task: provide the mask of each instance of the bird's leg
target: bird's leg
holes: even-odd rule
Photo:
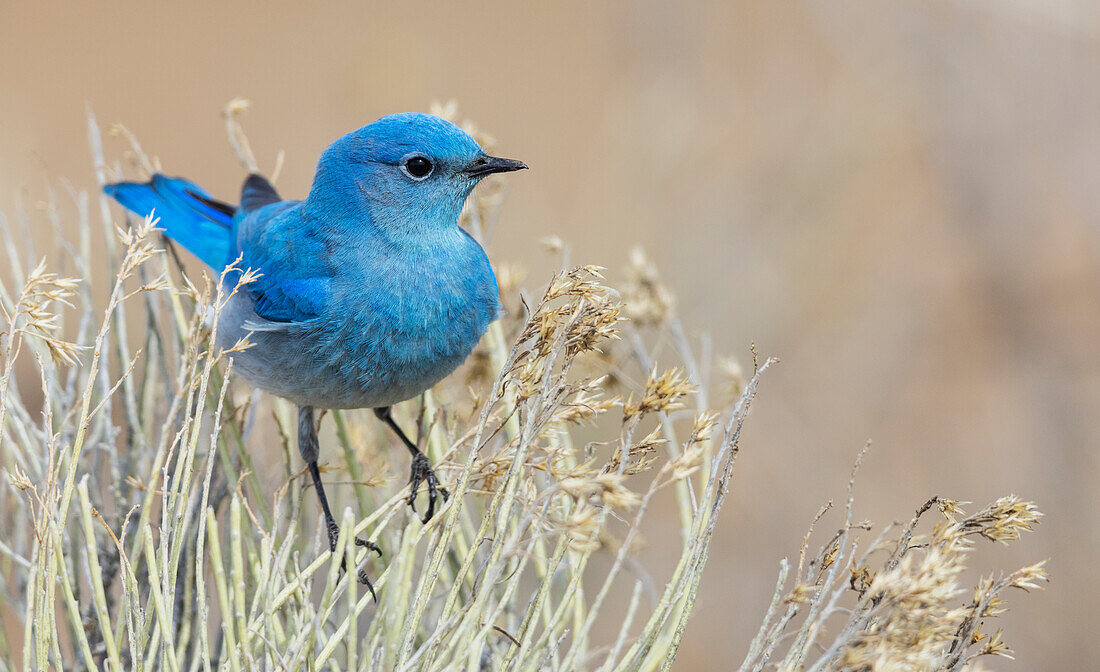
[[[321,479],[317,460],[319,453],[319,442],[313,418],[313,407],[303,405],[299,410],[298,425],[300,454],[306,463],[324,515],[331,551],[335,552],[339,533],[339,528],[330,509]],[[355,544],[377,553],[381,557],[381,550],[375,543],[355,536]],[[377,602],[373,587],[364,570],[358,570],[358,580],[366,585]],[[346,570],[346,559],[342,559],[342,568]]]
[[[409,450],[412,456],[410,479],[410,492],[407,502],[415,511],[415,501],[421,482],[426,482],[428,486],[429,502],[428,507],[421,522],[426,523],[433,517],[438,496],[442,495],[445,502],[449,499],[449,492],[440,485],[427,457],[404,433],[393,419],[390,407],[374,408],[375,415],[393,430]]]

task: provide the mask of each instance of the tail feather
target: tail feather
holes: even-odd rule
[[[235,207],[214,200],[205,190],[188,180],[156,174],[148,183],[124,182],[106,185],[103,191],[129,210],[143,217],[153,213],[159,219],[158,226],[165,230],[166,235],[183,246],[212,268],[219,271],[228,263],[233,236],[232,223]]]

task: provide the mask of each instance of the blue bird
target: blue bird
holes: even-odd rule
[[[389,407],[420,394],[452,372],[465,360],[500,311],[497,282],[484,249],[457,224],[465,201],[478,182],[488,175],[528,168],[519,161],[488,156],[471,136],[449,121],[428,114],[408,113],[386,116],[335,141],[320,157],[311,189],[305,201],[283,200],[264,177],[251,173],[243,184],[239,207],[223,203],[189,180],[156,175],[148,183],[122,182],[105,186],[105,192],[135,214],[146,217],[154,209],[166,234],[219,273],[240,256],[240,267],[257,269],[262,275],[236,293],[217,317],[218,346],[226,349],[248,334],[255,346],[232,355],[234,368],[249,384],[295,403],[299,409],[299,449],[311,475],[327,525],[330,544],[334,551],[338,532],[320,478],[314,408],[369,408],[396,433],[412,455],[408,503],[412,508],[421,483],[427,483],[429,501],[423,522],[431,519],[439,494],[447,498],[426,457],[395,423]],[[355,543],[380,553],[376,545],[358,538]],[[226,282],[235,285],[238,275],[230,272]]]

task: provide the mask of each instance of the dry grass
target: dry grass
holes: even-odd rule
[[[327,473],[353,485],[331,490],[343,523],[336,553],[329,553],[310,492],[302,497],[290,407],[234,393],[225,353],[215,351],[204,317],[221,309],[228,291],[209,279],[189,282],[175,256],[163,253],[153,219],[118,227],[105,200],[70,189],[75,222],[63,229],[60,199],[52,197],[46,212],[58,233],[55,267],[72,269],[72,279],[24,264],[14,236],[4,233],[11,270],[0,286],[4,323],[0,387],[0,526],[4,635],[0,640],[0,669],[315,670],[649,670],[670,668],[692,611],[757,384],[774,360],[755,361],[747,379],[730,363],[714,369],[694,351],[674,315],[674,301],[643,254],[636,253],[620,291],[608,288],[598,267],[564,269],[535,300],[516,290],[514,271],[500,273],[510,317],[494,325],[464,370],[404,409],[452,494],[450,503],[426,527],[404,506],[404,490],[362,471],[389,448],[383,434],[373,442],[366,414],[335,412]],[[987,634],[1008,588],[1036,588],[1046,578],[1041,563],[963,589],[961,571],[976,540],[1012,541],[1039,519],[1033,504],[1006,497],[967,517],[957,502],[934,497],[905,525],[889,526],[864,545],[856,538],[871,525],[854,521],[851,482],[843,522],[814,555],[808,532],[796,568],[783,560],[774,596],[741,670],[952,670],[973,667],[976,657],[1008,653],[999,631]],[[634,557],[647,514],[659,500],[679,507],[678,559],[670,575],[652,579]],[[261,480],[246,448],[262,422],[279,428],[283,477],[274,486]],[[480,238],[490,234],[504,191],[499,182],[477,193],[464,222]],[[373,571],[379,602],[339,568],[342,559]],[[94,203],[109,251],[106,265],[90,255]],[[32,360],[40,384],[25,390],[13,372],[19,358]],[[374,561],[348,540],[364,534],[385,549],[383,562]],[[254,163],[234,122],[239,103],[227,117],[236,149]],[[91,290],[105,276],[114,280],[104,309]],[[936,509],[946,520],[918,535],[923,514]],[[733,394],[726,408],[712,408],[710,390]],[[130,136],[134,167],[153,166]],[[613,637],[598,639],[596,623],[617,623]],[[102,157],[97,126],[89,119],[93,154]],[[97,159],[100,181],[119,170]],[[82,232],[75,245],[61,235],[62,229]]]

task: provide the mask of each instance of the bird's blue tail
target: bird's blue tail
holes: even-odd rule
[[[157,227],[164,229],[167,236],[180,244],[216,271],[221,271],[228,262],[233,237],[231,224],[236,208],[215,200],[202,188],[188,180],[156,174],[147,183],[123,182],[106,185],[103,190],[127,209],[144,218],[152,211],[159,220]]]

